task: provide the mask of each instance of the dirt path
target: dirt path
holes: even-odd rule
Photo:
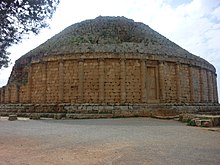
[[[200,128],[188,127],[181,123],[174,121],[161,120],[145,118],[131,118],[129,119],[110,119],[88,120],[43,120],[35,121],[31,120],[9,121],[1,119],[0,122],[0,165],[47,165],[54,164],[61,165],[76,164],[85,165],[89,164],[94,165],[105,164],[109,165],[116,164],[125,165],[144,164],[178,164],[182,165],[189,164],[220,164],[220,133],[217,131],[210,131]]]
[[[111,144],[91,146],[64,147],[58,147],[45,144],[37,139],[21,138],[22,137],[14,139],[14,138],[3,139],[5,140],[0,139],[1,143],[0,152],[0,165],[30,165],[54,164],[58,165],[77,164],[87,165],[88,164],[110,164],[122,156],[121,154],[118,154],[117,150],[125,149],[125,148],[130,146],[127,144]],[[2,141],[6,141],[3,144]]]

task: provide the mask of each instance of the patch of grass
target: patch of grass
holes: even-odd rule
[[[187,126],[196,126],[196,124],[194,120],[192,120],[188,119],[187,122]]]

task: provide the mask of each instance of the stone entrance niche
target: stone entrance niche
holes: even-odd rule
[[[29,52],[16,61],[7,85],[0,89],[0,112],[9,112],[12,105],[16,114],[21,111],[18,107],[23,107],[25,113],[35,113],[39,110],[41,114],[48,113],[69,113],[68,105],[74,107],[78,113],[90,109],[96,112],[107,112],[116,116],[129,114],[136,116],[146,116],[155,113],[159,113],[162,115],[177,114],[187,111],[197,111],[203,109],[215,109],[219,106],[217,93],[216,70],[212,65],[203,59],[188,52],[153,30],[148,26],[123,17],[97,17],[96,19],[88,20],[72,25],[50,39],[46,42],[35,49]]]

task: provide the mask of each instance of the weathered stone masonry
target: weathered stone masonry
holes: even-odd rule
[[[97,17],[96,19],[88,20],[72,25],[50,39],[46,42],[35,49],[29,52],[16,61],[7,85],[0,88],[0,115],[17,114],[21,116],[29,116],[36,113],[41,116],[50,117],[55,117],[57,113],[70,118],[88,118],[122,116],[142,116],[165,115],[175,115],[184,112],[211,111],[220,110],[218,102],[217,87],[217,77],[215,67],[203,59],[188,52],[153,30],[148,26],[123,17]]]
[[[39,104],[54,103],[73,103],[112,104],[135,103],[218,103],[216,83],[216,73],[211,68],[199,64],[194,66],[184,61],[184,63],[172,61],[156,59],[149,59],[140,55],[135,55],[130,54],[118,56],[109,53],[108,55],[104,54],[91,53],[86,55],[85,59],[82,54],[74,55],[74,58],[70,55],[55,56],[45,57],[40,60],[33,61],[29,68],[28,76],[26,84],[19,86],[15,84],[10,84],[0,90],[1,96],[1,103],[35,103]]]

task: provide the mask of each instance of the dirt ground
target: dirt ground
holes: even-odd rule
[[[5,118],[1,117],[0,122],[0,165],[48,165],[52,164],[59,165],[66,165],[70,164],[77,165],[100,165],[104,164],[109,165],[132,165],[139,164],[154,165],[174,164],[185,165],[190,164],[207,165],[220,164],[220,135],[219,128],[208,129],[191,127],[179,122],[170,120],[162,120],[147,118],[134,118],[112,119],[76,120],[28,120],[20,119],[16,121],[9,121]]]

